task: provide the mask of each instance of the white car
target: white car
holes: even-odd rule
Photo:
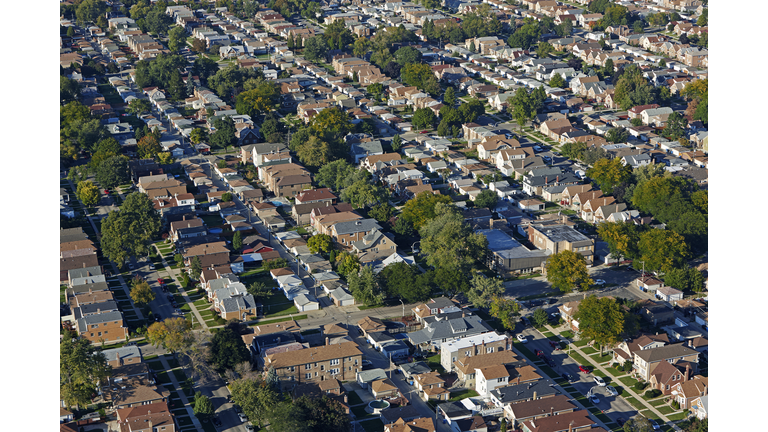
[[[242,413],[238,413],[238,416],[241,422],[247,422],[248,420],[246,416]]]
[[[527,343],[527,340],[525,336],[521,334],[517,334],[516,339],[517,337],[517,340],[523,343]]]
[[[596,279],[594,282],[595,285],[602,286],[606,284],[606,282],[604,280],[600,279]]]
[[[596,376],[594,377],[594,381],[598,386],[603,387],[607,386],[606,385],[606,384],[602,377]]]
[[[611,396],[618,396],[618,392],[614,387],[610,386],[606,386],[606,389]]]

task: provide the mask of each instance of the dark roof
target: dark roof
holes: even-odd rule
[[[465,407],[459,402],[452,402],[448,403],[444,403],[437,406],[447,417],[452,418],[456,418],[465,416],[469,416],[473,413]]]
[[[416,408],[412,405],[407,405],[402,407],[396,408],[392,408],[382,411],[380,415],[382,420],[384,424],[389,424],[393,423],[402,417],[406,421],[421,417],[422,416]]]
[[[492,394],[504,404],[533,399],[534,391],[538,397],[544,397],[558,394],[558,391],[554,388],[551,380],[547,379],[538,381],[531,383],[525,383],[501,387],[491,391]]]

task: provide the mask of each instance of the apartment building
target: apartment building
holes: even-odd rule
[[[362,369],[362,353],[355,342],[345,342],[340,344],[328,345],[272,354],[266,357],[264,369],[273,368],[283,383],[295,384],[324,381],[330,379],[338,379],[342,381],[356,380],[356,373]]]

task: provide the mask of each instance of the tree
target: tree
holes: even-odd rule
[[[427,257],[427,264],[437,268],[441,267],[448,270],[456,269],[465,275],[477,264],[484,262],[488,252],[488,242],[486,237],[481,234],[475,233],[465,221],[463,215],[455,205],[439,202],[434,207],[435,217],[419,229],[422,251]]]
[[[242,92],[237,96],[236,103],[236,109],[239,114],[247,114],[253,117],[265,113],[273,111],[278,106],[280,97],[280,91],[274,82],[259,78],[253,81],[254,88]]]
[[[235,251],[240,251],[243,245],[242,235],[241,231],[236,231],[234,235],[233,236],[232,242],[232,246]]]
[[[133,192],[126,197],[120,209],[109,214],[101,223],[101,247],[104,255],[121,267],[127,257],[145,255],[149,253],[152,241],[159,232],[161,225],[160,217],[147,195],[139,192]]]
[[[538,309],[535,309],[532,318],[533,322],[536,327],[542,327],[546,324],[548,320],[548,317],[547,312],[540,308],[536,308]]]
[[[89,181],[82,181],[77,183],[77,187],[76,194],[79,200],[87,207],[91,207],[95,205],[99,202],[100,198],[100,193],[98,187],[93,183]]]
[[[388,203],[384,202],[374,206],[368,211],[368,216],[373,218],[382,223],[387,222],[394,215],[395,209]]]
[[[681,267],[686,259],[689,255],[689,250],[688,246],[681,235],[670,230],[666,230],[650,229],[640,234],[640,239],[638,244],[641,260],[645,262],[645,268],[650,271],[665,271],[672,268]]]
[[[356,275],[360,267],[359,257],[350,253],[346,251],[342,251],[339,255],[336,256],[336,260],[337,272],[341,275],[349,278],[352,273]]]
[[[169,30],[168,35],[168,48],[172,51],[176,52],[182,49],[186,44],[186,33],[185,29],[181,26],[175,26]]]
[[[601,346],[601,355],[605,346],[618,342],[624,330],[625,316],[620,306],[613,297],[598,297],[591,295],[580,302],[578,310],[574,315],[574,319],[578,320],[582,339],[593,340]]]
[[[270,430],[274,429],[277,432],[292,432],[296,431],[317,432],[345,432],[350,430],[351,424],[351,419],[346,413],[346,409],[337,401],[330,398],[326,395],[319,397],[311,397],[304,395],[295,400],[292,404],[288,402],[283,403],[292,406],[290,419],[301,425],[301,428],[292,427],[285,430],[279,426],[285,424],[278,419],[271,423]],[[292,422],[286,422],[288,425]]]
[[[369,85],[366,89],[366,91],[370,94],[374,95],[376,98],[380,98],[384,91],[384,86],[380,83],[376,83]]]
[[[448,87],[445,92],[443,96],[443,101],[444,105],[451,107],[455,106],[457,99],[453,87]]]
[[[405,46],[398,49],[394,54],[394,58],[397,63],[404,66],[408,64],[417,64],[421,62],[422,56],[421,52],[414,48],[409,46]]]
[[[624,432],[653,432],[654,429],[647,417],[638,414],[628,419],[625,423],[623,427]]]
[[[501,280],[497,278],[492,278],[486,277],[479,273],[476,273],[471,280],[469,290],[466,294],[468,300],[476,307],[481,308],[485,308],[489,307],[494,298],[497,297],[502,296],[504,292],[504,288]]]
[[[109,376],[111,368],[102,352],[95,350],[90,341],[84,338],[73,338],[65,336],[60,344],[60,397],[69,408],[75,405],[83,407],[91,403],[91,395],[97,393],[99,384]]]
[[[395,134],[391,142],[391,146],[393,151],[398,152],[402,146],[402,140],[399,134]]]
[[[202,419],[206,419],[213,415],[215,411],[215,409],[212,403],[208,397],[204,395],[199,391],[197,391],[194,396],[193,407],[193,412],[197,417]]]
[[[535,105],[529,94],[525,88],[520,87],[516,91],[515,95],[512,99],[511,104],[508,104],[508,110],[520,127],[521,131],[527,120],[532,119],[535,115]]]
[[[558,88],[564,88],[567,84],[565,80],[561,74],[559,73],[554,73],[552,77],[549,82],[549,86],[551,87]]]
[[[371,43],[368,38],[363,36],[359,36],[355,41],[353,47],[353,55],[357,57],[363,57],[369,51],[371,47]]]
[[[342,201],[350,203],[353,207],[358,208],[369,207],[381,203],[386,202],[388,197],[388,190],[380,186],[372,184],[366,180],[360,180],[342,190],[340,197]]]
[[[575,252],[568,250],[563,250],[549,257],[546,263],[547,280],[556,288],[560,289],[563,293],[568,293],[578,288],[586,291],[593,282],[588,273],[584,256]]]
[[[217,118],[213,123],[214,123],[215,132],[210,135],[210,144],[215,147],[225,149],[230,146],[234,145],[237,141],[235,134],[235,128],[234,121],[227,115],[224,119]]]
[[[338,160],[322,165],[314,179],[320,186],[330,188],[337,191],[345,187],[345,179],[355,173],[357,169],[344,160]]]
[[[462,118],[465,123],[474,122],[477,118],[485,113],[485,105],[477,99],[472,98],[469,102],[463,103],[458,107],[458,112]]]
[[[250,360],[250,355],[248,350],[242,342],[242,338],[230,327],[223,327],[220,331],[216,332],[211,340],[209,361],[219,372],[223,372],[228,369],[234,369],[236,365],[242,362]]]
[[[312,118],[310,124],[310,128],[315,136],[322,137],[328,142],[334,142],[341,139],[354,128],[346,112],[336,107],[324,109]]]
[[[346,275],[349,288],[356,302],[362,303],[369,306],[374,305],[379,305],[383,303],[383,294],[381,292],[377,278],[374,274],[371,266],[363,266],[359,271],[349,271]]]
[[[191,329],[191,323],[181,316],[177,318],[168,318],[160,322],[156,322],[148,327],[146,336],[149,343],[155,346],[161,346],[172,353],[178,352],[191,344],[193,339]]]
[[[277,258],[265,261],[262,265],[265,270],[269,271],[274,269],[283,268],[288,266],[288,261],[283,258]]]
[[[193,257],[190,263],[190,271],[189,273],[194,279],[199,280],[200,275],[202,271],[202,267],[201,260],[199,256],[194,256],[196,257]]]
[[[242,408],[244,414],[252,421],[257,423],[260,427],[263,421],[267,420],[269,414],[272,410],[281,400],[278,386],[271,385],[259,377],[252,379],[241,379],[234,381],[230,384],[230,388],[233,402]]]
[[[207,51],[207,45],[204,39],[196,38],[193,41],[191,50],[194,52],[199,53],[203,53]],[[207,57],[203,57],[206,58],[207,60]]]
[[[672,112],[669,116],[667,120],[666,125],[663,131],[663,135],[668,138],[672,140],[676,140],[681,137],[685,136],[685,130],[687,126],[687,120],[680,114],[676,112]]]
[[[393,231],[397,234],[402,237],[408,237],[412,236],[414,232],[414,228],[411,222],[402,217],[398,217],[393,226]]]
[[[303,53],[306,59],[315,62],[321,61],[325,59],[328,50],[328,46],[324,39],[322,35],[317,35],[306,39],[304,42],[304,49]]]
[[[162,147],[159,142],[154,136],[150,134],[145,136],[141,138],[137,145],[137,151],[140,158],[153,158],[162,151]]]
[[[233,196],[231,192],[225,192],[221,197],[221,201],[224,202],[230,202],[233,200]],[[224,162],[223,166],[219,166],[219,168],[225,168],[226,166],[226,161],[221,160],[220,162]]]
[[[130,175],[128,167],[128,157],[122,156],[113,156],[105,160],[99,164],[96,170],[96,181],[103,187],[111,189],[117,186],[125,183],[130,180]]]
[[[311,253],[315,254],[319,252],[328,253],[332,249],[333,245],[331,237],[329,235],[321,234],[316,234],[307,240],[307,245]]]
[[[540,39],[542,32],[540,24],[530,18],[525,18],[524,25],[516,29],[506,42],[513,48],[521,48],[525,50],[529,49],[532,46]]]
[[[131,288],[130,292],[130,296],[134,303],[140,307],[148,304],[155,299],[155,294],[147,282],[142,281]]]
[[[704,278],[701,272],[695,268],[685,267],[687,268],[674,268],[666,270],[663,277],[664,282],[669,286],[673,287],[682,291],[689,290],[696,292],[701,292],[704,288]]]
[[[437,120],[437,118],[434,113],[430,108],[420,108],[416,110],[413,116],[412,121],[413,126],[418,129],[429,128],[433,127]]]
[[[481,193],[477,195],[474,202],[476,207],[483,208],[489,208],[491,211],[495,208],[498,202],[498,196],[495,192],[488,189],[484,189]]]
[[[592,167],[587,170],[587,175],[595,181],[603,192],[607,195],[612,193],[614,187],[623,182],[629,180],[631,173],[631,166],[622,166],[620,158],[612,159],[601,159],[595,162]]]
[[[708,8],[704,8],[700,16],[698,18],[696,24],[701,27],[704,27],[708,25]]]
[[[436,216],[435,207],[438,203],[443,203],[448,204],[452,203],[450,197],[443,195],[437,195],[427,192],[422,192],[415,197],[407,201],[402,210],[401,217],[411,223],[414,229],[419,229]]]
[[[623,72],[616,82],[614,93],[614,100],[617,101],[622,110],[626,110],[638,105],[643,105],[653,103],[653,87],[642,74],[642,72],[637,65],[632,64],[624,68]]]
[[[95,23],[98,17],[106,13],[107,3],[97,0],[83,0],[77,7],[75,11],[77,22],[81,27],[88,23]]]
[[[637,246],[639,238],[638,226],[630,222],[605,222],[598,225],[598,234],[603,241],[607,243],[611,255],[615,258],[626,257],[631,259],[635,259],[639,257]]]
[[[66,32],[67,36],[71,38],[75,36],[75,30],[74,26],[71,26],[71,25],[67,27],[67,31]]]
[[[519,314],[520,306],[517,301],[499,296],[493,298],[489,306],[489,314],[500,321],[504,328],[508,330],[514,330],[516,323],[515,316]]]
[[[77,81],[66,77],[62,75],[60,78],[60,99],[67,102],[74,101],[79,97],[80,93],[79,85]]]
[[[622,127],[617,127],[619,128],[614,127],[609,130],[606,134],[606,140],[613,143],[619,143],[626,142],[629,136],[629,131]]]
[[[386,267],[379,273],[378,278],[379,285],[389,296],[401,298],[405,302],[412,303],[428,299],[431,292],[431,287],[428,274],[418,274],[417,267],[408,265],[403,262],[397,262]]]
[[[537,47],[536,52],[540,59],[541,58],[545,58],[549,56],[549,54],[555,51],[554,47],[549,43],[547,42],[539,42]]]
[[[260,300],[269,297],[271,294],[272,289],[262,282],[257,281],[248,285],[246,289],[249,295],[250,294],[256,299]]]
[[[401,78],[408,86],[415,86],[421,90],[426,92],[433,96],[437,96],[440,91],[440,87],[434,74],[428,65],[420,63],[413,63],[411,64],[405,64],[400,71]]]

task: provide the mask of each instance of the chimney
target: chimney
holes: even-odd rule
[[[554,415],[553,414],[553,407],[550,407],[550,416]]]
[[[690,372],[690,364],[686,364],[686,369],[684,378],[684,382],[687,382],[689,378]]]
[[[516,380],[516,384],[519,385],[520,381],[520,376],[518,375]]]
[[[533,393],[533,400],[537,400],[537,393],[535,390]]]
[[[572,432],[572,429],[574,421],[571,421],[569,424],[568,432]]]
[[[548,183],[548,176],[545,176],[545,185],[549,184]]]
[[[556,178],[556,183],[559,183],[559,173]]]
[[[325,342],[326,347],[328,345],[330,345],[330,341],[329,337],[326,337]]]

